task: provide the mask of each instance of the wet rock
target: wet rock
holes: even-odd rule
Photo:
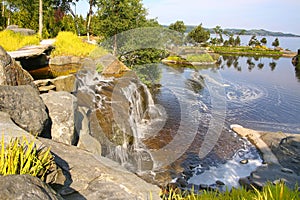
[[[242,160],[239,162],[242,164],[247,164],[249,161],[246,159]]]
[[[277,179],[272,182],[274,185],[281,184],[279,183],[284,183],[289,182],[285,179],[283,178],[281,179]]]
[[[80,64],[82,59],[80,57],[72,56],[57,56],[55,57],[50,59],[49,64],[52,65],[58,65],[60,66],[72,64]]]
[[[199,185],[200,189],[205,190],[207,190],[209,187],[209,185],[205,184],[201,184]]]
[[[179,187],[184,188],[186,188],[188,185],[187,181],[183,178],[178,178],[176,181],[177,184],[178,182]]]
[[[129,71],[131,70],[127,67],[115,57],[113,55],[109,54],[106,55],[100,58],[100,62],[104,67],[102,73],[104,75],[119,75],[125,72]]]
[[[56,78],[51,81],[55,86],[56,87],[56,91],[64,91],[72,93],[73,92],[76,90],[76,85],[75,83],[76,79],[74,75],[72,74],[64,76],[60,76]]]
[[[77,111],[77,98],[68,92],[61,91],[59,92],[54,92],[43,94],[41,96],[49,111],[49,115],[52,121],[51,136],[53,140],[72,145],[76,145],[78,141],[78,136],[75,130],[75,114]]]
[[[286,168],[281,168],[281,171],[285,173],[288,173],[293,174],[295,172],[293,170]]]
[[[36,89],[37,91],[37,89],[34,83],[33,84],[33,79],[31,75],[26,71],[18,64],[16,63],[14,59],[12,59],[10,55],[0,46],[0,85],[7,85],[14,86],[25,85],[29,85]]]
[[[225,183],[219,180],[217,180],[216,183],[217,185],[221,186],[225,185]]]
[[[12,199],[33,200],[37,200],[41,199],[50,200],[62,200],[63,198],[58,194],[49,186],[38,178],[30,175],[9,175],[7,176],[0,176],[0,198],[3,199]]]
[[[47,133],[50,128],[50,120],[48,115],[46,106],[34,88],[28,85],[23,85],[19,86],[0,86],[0,111],[7,112],[16,124],[25,130],[34,135],[38,135],[39,136],[43,135],[47,135]]]

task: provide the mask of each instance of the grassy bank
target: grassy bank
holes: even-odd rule
[[[281,182],[281,183],[275,185],[271,184],[271,183],[267,185],[260,191],[254,188],[251,190],[247,190],[243,188],[235,189],[230,190],[232,191],[227,191],[223,193],[216,191],[202,191],[197,194],[189,192],[183,192],[183,193],[178,190],[172,190],[167,192],[167,194],[163,194],[162,197],[163,200],[251,200],[296,200],[300,198],[300,193],[297,187],[293,190],[288,188],[285,184]]]
[[[283,55],[283,53],[279,51],[275,50],[269,49],[263,46],[253,47],[246,46],[232,47],[216,46],[212,46],[209,48],[215,52],[215,53],[224,54],[237,55],[256,56],[276,57],[279,57]]]

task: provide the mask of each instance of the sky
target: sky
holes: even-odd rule
[[[202,23],[202,26],[206,28],[213,28],[220,25],[222,29],[227,28],[254,29],[263,29],[271,31],[276,31],[300,35],[300,0],[142,0],[144,6],[148,11],[148,18],[157,18],[159,24],[168,25],[177,21],[178,20],[182,20],[187,25],[198,25]],[[88,0],[80,0],[77,6],[77,13],[86,15],[88,8]]]

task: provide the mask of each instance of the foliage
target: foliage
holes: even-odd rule
[[[250,39],[248,43],[249,46],[260,46],[261,45],[259,41],[258,40],[254,34]]]
[[[217,191],[201,191],[196,194],[193,192],[182,192],[178,189],[174,189],[167,192],[162,192],[165,193],[161,195],[163,200],[246,200],[250,199],[255,200],[294,200],[299,199],[300,195],[297,187],[293,190],[289,189],[284,183],[280,183],[276,185],[268,184],[264,187],[262,191],[256,189],[252,190],[247,190],[243,188],[236,189],[234,188],[230,191],[226,190],[223,194]]]
[[[19,174],[28,174],[39,177],[39,178],[43,179],[45,175],[51,166],[53,161],[53,158],[50,152],[50,148],[46,149],[42,147],[37,148],[34,141],[29,142],[24,136],[22,139],[16,138],[11,140],[5,147],[4,140],[4,136],[2,136],[0,158],[0,175]]]
[[[279,46],[279,39],[278,38],[274,38],[276,39],[272,42],[272,46],[277,47]]]
[[[170,24],[169,29],[179,32],[182,34],[184,34],[186,30],[186,27],[183,21],[177,21],[174,23]]]
[[[85,42],[80,38],[73,33],[71,32],[60,32],[57,37],[54,46],[55,44],[55,49],[56,50],[52,51],[51,56],[55,56],[70,55],[84,57],[88,56],[96,47],[95,45],[89,44]]]
[[[205,43],[210,37],[210,33],[209,31],[204,29],[202,26],[202,24],[199,25],[195,28],[188,34],[188,38],[192,39],[194,42],[199,43]]]
[[[148,63],[150,64],[138,65],[132,66],[132,70],[135,71],[140,80],[146,85],[151,88],[151,87],[156,85],[157,84],[158,84],[161,78],[161,70],[159,67],[157,63]]]
[[[93,51],[90,52],[89,57],[95,59],[99,58],[107,54],[108,53],[104,48],[100,47],[96,47]]]
[[[120,58],[121,61],[124,62],[125,65],[131,67],[135,65],[141,65],[146,64],[155,63],[159,62],[168,55],[167,51],[163,50],[148,48],[150,49],[143,49],[137,50],[123,54]]]
[[[215,53],[226,54],[245,55],[247,55],[252,56],[250,55],[259,56],[267,56],[278,57],[282,55],[282,52],[277,51],[263,47],[257,46],[259,47],[243,47],[241,46],[237,47],[233,47],[215,46],[211,46],[210,49],[212,49]]]
[[[40,43],[40,40],[38,36],[37,35],[27,36],[22,35],[19,33],[14,33],[14,32],[10,30],[0,31],[0,45],[7,51],[14,51],[18,49],[27,45],[36,45]]]
[[[260,40],[261,44],[266,45],[267,43],[267,39],[264,37]]]
[[[213,58],[209,55],[211,54],[205,53],[201,54],[193,54],[187,55],[187,56],[186,60],[190,62],[214,62]]]

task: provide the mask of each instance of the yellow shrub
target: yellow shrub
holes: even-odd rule
[[[14,51],[28,45],[36,45],[40,43],[40,40],[38,36],[36,35],[26,36],[22,35],[19,33],[14,33],[14,32],[10,30],[0,31],[0,45],[7,51]]]
[[[67,56],[69,55],[82,57],[86,57],[98,46],[90,44],[89,44],[85,42],[80,38],[78,36],[71,32],[60,32],[56,38],[55,46],[55,50],[52,52],[51,56]]]

